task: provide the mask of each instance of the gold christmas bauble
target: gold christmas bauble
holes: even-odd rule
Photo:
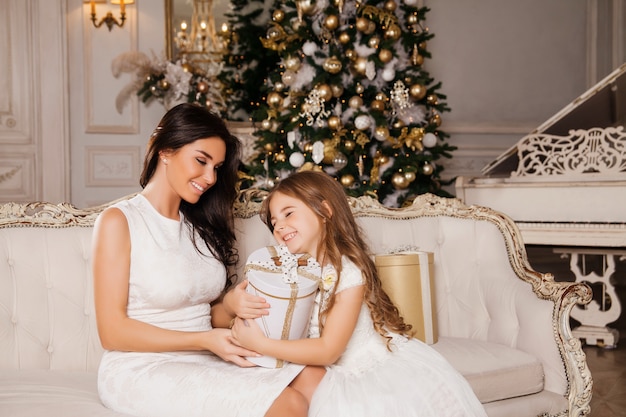
[[[363,32],[368,35],[369,35],[375,32],[376,30],[376,25],[373,21],[369,21],[368,24],[367,29]]]
[[[438,114],[434,114],[431,119],[431,123],[434,124],[439,127],[440,125],[441,127],[442,120],[440,115]]]
[[[271,26],[266,32],[266,38],[269,40],[274,40],[280,37],[281,35],[280,31],[275,27]]]
[[[387,102],[388,100],[388,98],[385,93],[381,92],[377,92],[379,93],[376,93],[375,98],[377,100],[384,101],[382,102]]]
[[[278,92],[280,92],[284,90],[285,88],[285,84],[282,82],[276,82],[274,85],[274,89]]]
[[[384,111],[385,107],[385,103],[383,101],[379,100],[373,100],[370,105],[371,109],[377,111]]]
[[[357,57],[354,63],[354,68],[356,72],[362,75],[365,75],[367,67],[367,62],[368,62],[367,58],[363,57]]]
[[[209,91],[209,84],[203,81],[200,81],[196,86],[196,87],[200,93],[207,93],[205,92]]]
[[[283,151],[280,152],[275,154],[275,160],[278,162],[285,162],[287,158],[285,152]]]
[[[291,85],[295,81],[297,76],[296,75],[293,71],[288,70],[282,73],[282,80],[285,85]],[[281,91],[276,88],[274,88],[278,91]]]
[[[346,140],[344,143],[344,147],[347,151],[351,151],[355,149],[356,146],[356,142],[352,140]]]
[[[324,21],[324,25],[327,29],[332,30],[336,30],[339,25],[339,20],[338,16],[334,15],[327,15]]]
[[[389,0],[384,3],[384,9],[391,12],[395,11],[397,6],[396,2],[392,0]]]
[[[333,93],[333,96],[337,98],[342,96],[344,91],[344,89],[342,85],[334,84],[330,86]]]
[[[192,72],[193,70],[192,66],[188,63],[184,63],[183,65],[182,63],[182,67],[185,72]]]
[[[314,0],[296,0],[297,5],[301,9],[303,14],[306,15],[311,16],[316,13],[317,5],[316,5]]]
[[[268,152],[272,152],[275,148],[275,144],[271,142],[268,142],[263,145],[264,150]]]
[[[357,96],[352,96],[349,100],[348,104],[350,108],[356,109],[360,108],[363,104],[363,101],[361,97]]]
[[[330,129],[335,130],[335,131],[340,129],[341,125],[341,119],[337,116],[330,116],[328,119],[328,125]]]
[[[362,32],[366,32],[368,29],[369,24],[369,20],[368,19],[363,17],[359,17],[356,21],[356,29]]]
[[[285,17],[285,13],[283,10],[279,9],[278,9],[273,12],[272,17],[273,21],[277,22],[281,22],[284,18]]]
[[[408,25],[413,25],[418,23],[419,19],[417,15],[418,14],[411,14],[407,16],[407,21]]]
[[[363,93],[365,89],[363,85],[359,83],[358,82],[355,88],[355,89],[358,94],[362,94]]]
[[[404,122],[402,120],[398,119],[392,124],[392,125],[394,129],[400,129],[405,126]]]
[[[389,162],[389,157],[386,155],[382,154],[380,155],[379,155],[377,159],[379,164],[382,165],[383,165]]]
[[[286,60],[285,61],[285,68],[294,72],[297,72],[301,65],[301,62],[299,58],[295,56],[288,56]]]
[[[271,107],[277,108],[281,106],[283,102],[283,97],[277,92],[273,91],[268,94],[266,100],[268,105]]]
[[[354,184],[355,180],[354,176],[350,174],[344,174],[346,175],[342,175],[340,179],[340,183],[346,188],[348,188],[352,186]]]
[[[395,40],[397,40],[400,36],[401,35],[401,31],[400,27],[394,24],[393,24],[389,26],[385,32],[385,36],[390,39]]]
[[[328,101],[333,98],[331,87],[327,84],[321,84],[316,87],[320,94],[320,98],[325,99],[323,100]]]
[[[342,68],[342,63],[337,57],[333,56],[328,58],[327,58],[323,64],[323,66],[324,70],[331,74],[336,74],[340,72]]]
[[[269,130],[271,127],[271,120],[269,119],[263,119],[261,123],[261,128],[264,130]]]
[[[430,175],[432,174],[434,170],[433,165],[432,165],[429,163],[425,163],[421,168],[422,173],[426,175]]]
[[[423,65],[424,61],[424,59],[423,55],[419,54],[417,54],[413,56],[412,60],[412,64],[416,66],[420,66]]]
[[[392,52],[390,50],[386,49],[381,49],[378,56],[380,60],[384,63],[387,63],[392,60],[393,56]]]
[[[375,129],[374,136],[375,134],[376,139],[380,141],[384,141],[388,139],[389,137],[389,129],[385,126],[377,126]]]
[[[168,90],[170,87],[170,83],[165,79],[163,79],[159,81],[159,88],[161,88],[163,90]]]
[[[308,153],[312,152],[313,148],[313,144],[310,142],[304,143],[303,150]]]
[[[411,171],[405,171],[404,176],[406,180],[410,183],[413,182],[416,178],[416,173]]]
[[[423,85],[419,84],[414,84],[409,87],[409,93],[414,99],[419,100],[420,100],[425,97],[425,96],[427,92],[426,88]]]
[[[420,49],[425,50],[427,48],[427,44],[424,40],[422,43],[421,41],[418,45]]]
[[[349,49],[345,51],[345,52],[346,57],[352,60],[356,59],[358,56],[355,51],[356,50],[350,49]]]
[[[437,96],[433,95],[428,95],[426,99],[429,104],[434,105],[438,104],[438,100]]]
[[[338,39],[340,43],[344,44],[348,44],[351,40],[350,35],[346,32],[341,32],[339,35]]]
[[[398,190],[402,190],[406,189],[409,185],[409,182],[402,173],[397,172],[392,175],[391,181],[394,188]]]
[[[372,36],[368,41],[369,48],[370,47],[375,49],[379,47],[380,42],[380,38],[376,36]]]

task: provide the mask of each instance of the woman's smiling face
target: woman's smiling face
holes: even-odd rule
[[[167,176],[171,187],[186,201],[193,204],[197,202],[202,194],[214,185],[218,179],[218,169],[225,162],[226,146],[223,140],[218,137],[211,137],[197,140],[182,147],[173,153],[163,152],[163,157],[168,160],[167,164]]]
[[[319,254],[317,252],[322,234],[322,220],[310,207],[300,200],[289,196],[280,192],[276,192],[271,198],[269,205],[269,210],[271,214],[271,223],[274,229],[273,234],[278,242],[286,245],[291,253],[298,254],[308,253],[313,257],[317,259]]]

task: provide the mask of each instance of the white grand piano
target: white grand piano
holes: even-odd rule
[[[626,260],[626,64],[624,64],[517,143],[484,168],[478,177],[459,177],[456,182],[456,196],[467,203],[487,206],[508,214],[517,224],[527,245],[546,245],[561,253],[570,257],[570,268],[578,281],[584,281],[603,291],[600,302],[593,301],[584,308],[575,308],[571,315],[582,324],[572,332],[589,344],[615,347],[619,337],[618,332],[606,326],[618,319],[621,312],[621,305],[610,280],[615,271],[616,262]],[[584,267],[584,257],[589,255],[602,256],[604,265],[602,273],[587,272]]]

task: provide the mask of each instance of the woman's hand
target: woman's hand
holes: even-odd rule
[[[251,294],[245,291],[249,281],[244,280],[228,292],[224,297],[223,303],[226,310],[233,316],[237,316],[244,319],[252,319],[269,314],[270,304],[262,297]]]
[[[246,319],[236,318],[231,330],[233,339],[233,342],[239,346],[250,349],[254,349],[259,346],[262,341],[267,338],[255,320],[251,319]]]
[[[215,354],[227,362],[231,362],[241,367],[252,367],[257,365],[247,360],[245,357],[257,357],[261,355],[251,350],[249,350],[236,343],[229,329],[214,329],[209,332],[212,336],[212,338],[207,348]]]

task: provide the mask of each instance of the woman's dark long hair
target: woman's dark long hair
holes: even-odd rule
[[[203,193],[196,205],[182,200],[180,209],[192,229],[202,238],[213,255],[220,260],[230,274],[238,259],[238,255],[234,246],[236,238],[234,228],[233,204],[237,196],[238,169],[240,162],[241,144],[238,138],[232,135],[221,118],[204,107],[184,102],[174,107],[165,114],[154,131],[147,146],[142,173],[140,179],[140,185],[144,188],[155,173],[161,151],[170,151],[175,152],[184,146],[197,140],[212,137],[220,137],[226,145],[226,153],[224,163],[220,168],[216,183]],[[232,284],[233,276],[229,276],[227,288]]]

